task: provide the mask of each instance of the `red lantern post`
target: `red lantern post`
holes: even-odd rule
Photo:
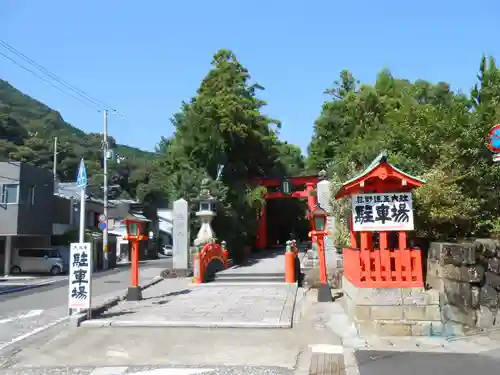
[[[127,294],[127,300],[132,301],[138,301],[142,299],[142,291],[139,285],[139,247],[140,241],[149,239],[146,234],[146,221],[135,218],[126,218],[124,221],[126,227],[127,235],[124,239],[130,241],[132,245],[131,264],[131,284],[128,289]]]
[[[318,254],[320,262],[320,280],[321,284],[318,293],[318,302],[331,302],[332,298],[330,288],[328,284],[328,279],[326,265],[326,259],[324,243],[324,238],[328,233],[326,230],[327,215],[328,216],[327,212],[317,205],[316,207],[311,213],[311,222],[313,230],[311,232],[313,243],[316,242],[318,246]]]

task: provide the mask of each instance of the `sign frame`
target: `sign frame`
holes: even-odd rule
[[[356,232],[378,232],[401,231],[414,231],[414,217],[413,198],[411,192],[388,192],[386,193],[362,193],[353,195],[351,203],[353,219],[352,222],[352,230]],[[362,211],[363,217],[370,222],[357,221],[359,215],[357,207],[363,207],[360,211],[366,210],[366,207],[370,207],[369,212],[366,217]],[[378,210],[380,206],[384,206],[382,210]],[[376,219],[381,216],[385,216],[381,219]],[[408,220],[403,220],[405,215]],[[405,207],[400,207],[402,203]]]
[[[92,275],[93,265],[92,248],[91,243],[71,243],[70,248],[68,284],[68,307],[71,311],[74,309],[87,309],[89,315],[90,315],[92,303]],[[87,285],[86,289],[87,297],[84,302],[80,297],[82,290],[76,289],[86,285]],[[86,254],[86,257],[81,256]]]
[[[500,124],[496,124],[491,127],[488,133],[487,140],[487,146],[489,150],[495,153],[500,153],[500,146],[498,147],[494,146],[492,140],[494,139],[498,139],[496,140],[500,141]]]

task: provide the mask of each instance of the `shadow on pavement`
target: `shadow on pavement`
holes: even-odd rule
[[[164,298],[174,296],[188,294],[192,291],[189,289],[185,289],[183,290],[177,291],[164,294],[159,296],[155,296],[151,297],[143,298],[143,300],[152,300]]]
[[[97,315],[97,313],[95,317],[94,318],[94,314],[92,314],[93,318],[106,319],[115,317],[120,316],[128,315],[133,314],[136,312],[134,311],[120,311],[116,312],[104,313]]]
[[[456,353],[407,352],[387,351],[378,351],[358,350],[355,355],[359,368],[360,375],[421,375],[425,374],[432,375],[496,375],[500,374],[500,359],[490,355],[478,354]]]

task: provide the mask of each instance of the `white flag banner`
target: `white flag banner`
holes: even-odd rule
[[[70,256],[69,263],[70,267],[69,274],[69,309],[89,309],[91,305],[91,288],[92,262],[91,243],[72,243],[70,249]]]
[[[411,192],[403,193],[365,194],[352,195],[353,231],[409,231],[414,230],[414,218]]]

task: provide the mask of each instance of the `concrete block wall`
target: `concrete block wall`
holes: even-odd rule
[[[442,336],[446,328],[442,324],[439,293],[435,291],[427,291],[422,288],[357,288],[344,276],[342,282],[342,287],[346,301],[347,314],[358,330],[361,335],[398,336]]]

